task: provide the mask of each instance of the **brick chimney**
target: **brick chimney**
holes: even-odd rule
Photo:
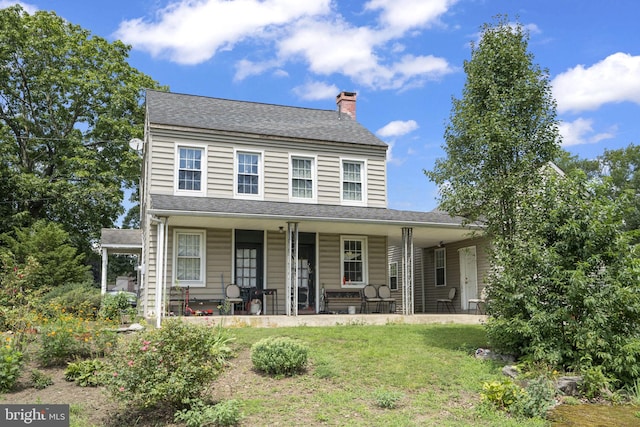
[[[338,112],[338,118],[340,119],[343,113],[348,114],[354,121],[356,118],[356,92],[347,92],[343,91],[336,97],[336,101]]]

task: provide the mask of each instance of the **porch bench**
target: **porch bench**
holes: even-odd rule
[[[334,289],[328,290],[324,289],[324,301],[325,305],[324,309],[327,313],[329,310],[330,304],[343,306],[345,305],[349,306],[350,305],[357,306],[361,304],[362,298],[361,290],[357,289]]]

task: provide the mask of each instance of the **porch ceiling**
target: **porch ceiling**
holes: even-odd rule
[[[279,231],[279,227],[287,228],[287,222],[298,222],[300,232],[363,235],[386,235],[390,245],[400,245],[402,241],[402,228],[409,227],[413,229],[413,241],[415,247],[427,247],[436,246],[441,241],[448,243],[469,238],[472,231],[480,232],[481,228],[477,225],[462,227],[462,218],[455,218],[441,212],[416,212],[377,208],[319,205],[192,197],[188,198],[168,195],[152,195],[152,205],[149,211],[152,215],[168,217],[168,225],[186,227],[230,228]]]

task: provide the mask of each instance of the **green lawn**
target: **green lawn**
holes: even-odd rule
[[[310,347],[310,365],[307,373],[291,378],[267,378],[247,368],[240,380],[252,383],[255,387],[238,385],[226,393],[220,391],[220,397],[240,399],[245,417],[242,425],[317,425],[362,426],[544,426],[545,422],[538,420],[514,420],[481,404],[480,392],[483,382],[503,378],[500,364],[473,358],[475,348],[486,346],[486,338],[482,326],[456,325],[418,325],[390,324],[382,326],[349,325],[328,327],[244,328],[232,329],[238,354],[246,356],[251,345],[265,336],[286,336],[302,340]],[[402,396],[394,409],[380,408],[380,397]]]

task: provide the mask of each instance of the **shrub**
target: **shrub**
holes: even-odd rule
[[[105,294],[102,298],[100,308],[98,312],[98,316],[100,319],[120,322],[123,315],[126,316],[134,317],[137,313],[136,309],[132,307],[127,296],[124,292],[114,294]]]
[[[54,320],[46,319],[41,328],[39,349],[37,353],[37,359],[42,366],[60,366],[79,358],[96,357],[103,357],[112,347],[116,340],[116,332],[106,328],[104,324],[63,314]]]
[[[594,366],[588,368],[582,373],[583,379],[579,386],[580,391],[587,399],[593,399],[601,396],[603,392],[609,391],[612,384],[612,380],[604,372],[603,368],[600,366]]]
[[[483,387],[483,391],[481,394],[482,399],[491,403],[497,407],[498,409],[507,410],[515,403],[523,392],[521,388],[510,379],[505,379],[501,381],[484,382]]]
[[[251,359],[254,367],[259,370],[269,374],[282,375],[292,375],[305,369],[308,357],[308,348],[303,344],[289,337],[267,337],[254,344],[251,348]]]
[[[510,409],[510,412],[517,416],[527,418],[532,418],[537,417],[544,418],[547,412],[554,404],[555,388],[552,382],[543,376],[541,376],[528,382],[523,393],[519,394],[516,401]]]
[[[12,344],[12,337],[6,337],[4,343],[0,344],[0,392],[6,392],[11,390],[14,388],[22,369],[23,359],[23,353],[15,348]]]
[[[36,369],[31,371],[31,380],[33,387],[39,390],[46,388],[54,383],[52,377],[41,371]]]
[[[242,414],[240,410],[240,403],[236,400],[232,399],[223,401],[213,406],[206,404],[199,400],[193,403],[190,408],[181,410],[175,413],[174,419],[177,422],[183,421],[187,427],[198,427],[207,425],[226,426],[233,426],[238,424],[242,418]]]
[[[148,408],[160,405],[168,405],[177,406],[187,401],[200,398],[206,393],[211,382],[218,376],[230,354],[229,344],[230,339],[222,327],[212,328],[206,325],[196,325],[185,323],[178,319],[169,319],[164,322],[162,328],[143,332],[132,338],[124,337],[109,358],[109,371],[107,387],[113,398],[139,408]]]
[[[403,396],[403,393],[399,392],[382,389],[379,389],[374,392],[374,396],[376,403],[377,407],[388,409],[392,409],[396,408],[398,403]]]
[[[69,314],[88,319],[95,319],[101,300],[100,290],[94,286],[89,281],[84,283],[71,283],[55,287],[54,289],[43,296],[42,301],[44,314],[50,317],[54,317],[63,309]]]
[[[64,376],[66,381],[74,381],[78,386],[85,387],[95,387],[105,384],[106,374],[107,376],[104,365],[99,359],[90,359],[81,361],[68,363]]]

